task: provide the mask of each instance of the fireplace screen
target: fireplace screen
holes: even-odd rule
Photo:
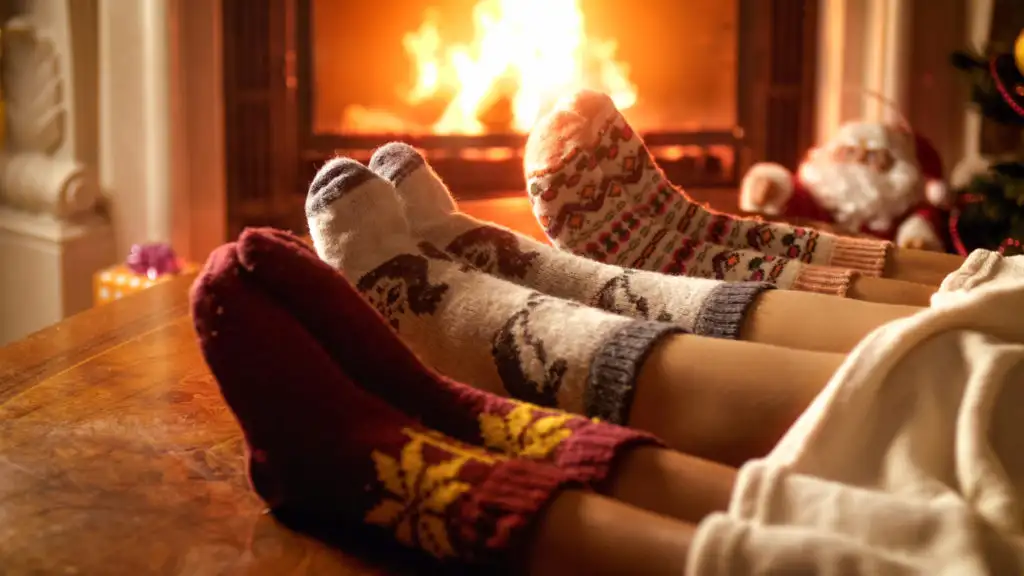
[[[644,138],[670,178],[705,198],[734,198],[738,172],[755,160],[795,165],[813,138],[815,48],[818,0],[645,0],[633,3],[593,0],[223,0],[225,122],[229,228],[233,233],[250,224],[302,229],[305,189],[318,168],[335,153],[366,160],[376,147],[391,140],[405,140],[423,151],[460,200],[523,194],[522,154],[528,130],[559,96],[585,86],[611,94]]]
[[[646,0],[638,6],[605,0],[385,0],[365,1],[309,0],[305,26],[308,30],[308,124],[312,147],[362,157],[387,140],[403,139],[421,148],[458,193],[500,193],[522,188],[521,155],[526,133],[557,98],[579,88],[596,89],[611,95],[671,174],[682,184],[723,186],[733,183],[737,135],[738,1]]]
[[[470,134],[525,132],[557,96],[581,87],[598,89],[613,96],[618,105],[628,108],[631,121],[640,131],[671,132],[729,130],[736,124],[737,10],[735,1],[644,0],[643,9],[608,0],[377,0],[373,2],[311,0],[314,131],[321,134]]]

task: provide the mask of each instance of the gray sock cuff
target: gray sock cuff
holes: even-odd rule
[[[350,191],[378,176],[371,170],[357,161],[347,158],[335,158],[326,163],[317,173],[309,188],[305,205],[306,217],[310,218],[324,211],[333,203]]]
[[[765,291],[775,288],[771,284],[752,282],[724,282],[712,290],[702,304],[694,325],[694,335],[728,339],[738,339],[747,313],[757,297]]]
[[[407,144],[399,142],[392,142],[379,147],[372,156],[369,163],[369,168],[377,174],[397,186],[408,176],[418,168],[425,165],[425,160],[416,149]]]
[[[667,323],[646,321],[635,321],[624,325],[611,333],[598,350],[593,361],[583,400],[585,415],[617,424],[626,424],[634,396],[636,383],[641,367],[654,346],[667,336],[684,332],[679,326]]]

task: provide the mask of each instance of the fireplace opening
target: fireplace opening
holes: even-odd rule
[[[303,230],[305,189],[318,168],[333,155],[346,155],[366,162],[376,147],[395,139],[420,148],[460,201],[523,196],[522,150],[530,127],[561,95],[581,87],[610,93],[643,137],[669,177],[701,199],[727,209],[744,168],[757,160],[794,164],[813,139],[814,74],[818,0],[646,0],[638,6],[603,0],[223,0],[228,234],[250,225],[268,225]]]
[[[315,162],[324,150],[364,159],[379,145],[398,138],[419,147],[458,195],[472,197],[507,194],[523,188],[522,149],[528,131],[559,97],[583,87],[608,93],[645,138],[668,173],[682,185],[724,187],[735,182],[736,149],[741,132],[737,127],[738,2],[647,0],[641,10],[606,0],[378,0],[372,3],[308,0],[302,27],[306,29],[310,155]]]

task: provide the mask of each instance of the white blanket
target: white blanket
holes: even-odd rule
[[[689,556],[688,575],[786,574],[859,575],[1024,575],[1024,265],[983,255],[967,262],[934,297],[930,309],[878,329],[858,345],[826,387],[769,456],[742,467],[729,511],[708,517],[699,527]]]

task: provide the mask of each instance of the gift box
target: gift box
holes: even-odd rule
[[[93,291],[94,305],[101,305],[170,280],[181,274],[198,272],[198,265],[179,259],[170,248],[163,244],[134,245],[130,254],[124,263],[102,269],[95,274],[93,280]]]

